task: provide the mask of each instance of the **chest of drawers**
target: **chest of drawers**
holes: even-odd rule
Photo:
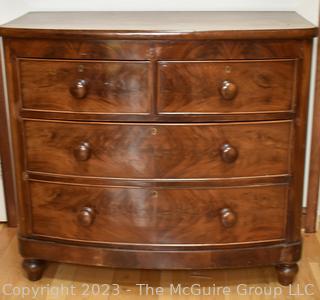
[[[280,283],[287,285],[293,281],[301,251],[300,225],[306,125],[312,37],[317,33],[313,26],[294,13],[216,13],[212,12],[112,13],[71,13],[31,13],[3,26],[1,30],[4,40],[8,89],[8,108],[19,214],[19,242],[25,268],[31,281],[39,279],[44,269],[44,261],[53,261],[113,267],[160,269],[198,269],[276,265]]]

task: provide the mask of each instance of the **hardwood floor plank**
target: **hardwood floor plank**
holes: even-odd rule
[[[139,291],[139,287],[136,284],[141,282],[141,271],[139,270],[117,269],[114,272],[114,277],[113,275],[112,283],[120,286],[120,291],[121,299],[127,300],[136,299],[143,299],[143,297],[140,297]],[[119,299],[119,295],[111,295],[109,299],[116,300],[114,299]]]
[[[75,273],[74,280],[74,285],[77,292],[75,295],[68,297],[68,299],[79,299],[79,295],[83,298],[91,300],[91,299],[98,300],[110,299],[110,294],[115,293],[117,289],[112,287],[112,281],[114,273],[113,269],[98,267],[78,266]]]
[[[1,260],[1,256],[5,253],[7,248],[10,247],[11,243],[13,239],[16,239],[16,230],[12,228],[9,228],[5,227],[1,230],[0,231],[0,258]]]
[[[311,271],[314,277],[315,281],[316,284],[319,291],[320,291],[320,264],[318,263],[310,263],[309,266],[310,264]]]

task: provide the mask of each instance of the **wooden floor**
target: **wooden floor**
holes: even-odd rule
[[[7,228],[4,224],[0,224],[0,299],[83,299],[177,299],[181,300],[188,299],[293,299],[320,300],[320,231],[316,234],[305,234],[303,258],[300,264],[300,271],[294,285],[290,288],[281,287],[277,282],[274,269],[270,267],[252,269],[196,271],[171,271],[117,270],[113,269],[62,264],[50,263],[42,279],[36,283],[32,283],[25,279],[21,266],[21,258],[18,253],[16,235],[16,229]],[[200,284],[200,296],[196,296],[199,291],[198,286],[194,286],[193,294],[189,295],[192,284]],[[140,288],[136,284],[149,284],[150,289]],[[210,287],[211,296],[205,296]],[[157,286],[159,294],[152,296],[152,291],[155,295]],[[187,289],[178,290],[179,285]],[[224,286],[224,291],[217,289]],[[265,295],[259,296],[264,291]],[[31,292],[37,292],[37,296]]]

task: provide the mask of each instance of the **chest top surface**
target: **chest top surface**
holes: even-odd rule
[[[103,37],[138,38],[200,38],[229,38],[233,39],[252,38],[304,38],[314,36],[317,30],[315,26],[294,12],[222,12],[205,11],[189,12],[164,12],[103,12],[31,12],[2,26],[0,30],[0,34],[4,36],[30,37],[45,34],[51,37],[79,36],[92,35]]]

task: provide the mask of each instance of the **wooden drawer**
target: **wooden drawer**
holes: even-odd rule
[[[170,124],[104,123],[44,121],[29,120],[24,123],[27,165],[29,171],[43,172],[60,174],[117,178],[150,179],[154,178],[171,179],[227,178],[231,177],[277,175],[289,173],[291,134],[292,121],[245,123],[213,124],[206,123],[198,124]]]
[[[286,221],[287,185],[252,187],[240,187],[209,189],[143,189],[139,188],[95,187],[49,183],[31,182],[30,187],[32,206],[32,233],[38,235],[93,242],[159,244],[212,244],[235,243],[263,241],[283,239]]]
[[[158,68],[158,112],[162,114],[186,113],[195,114],[245,113],[290,111],[294,109],[294,102],[296,90],[296,60],[272,60],[260,61],[240,60],[238,61],[177,61],[173,62],[167,61],[160,62]]]
[[[69,112],[111,114],[144,114],[149,113],[151,105],[150,89],[148,77],[149,71],[149,64],[145,61],[83,61],[77,60],[73,61],[61,60],[22,59],[19,61],[22,103],[24,109],[33,109],[37,110]]]

